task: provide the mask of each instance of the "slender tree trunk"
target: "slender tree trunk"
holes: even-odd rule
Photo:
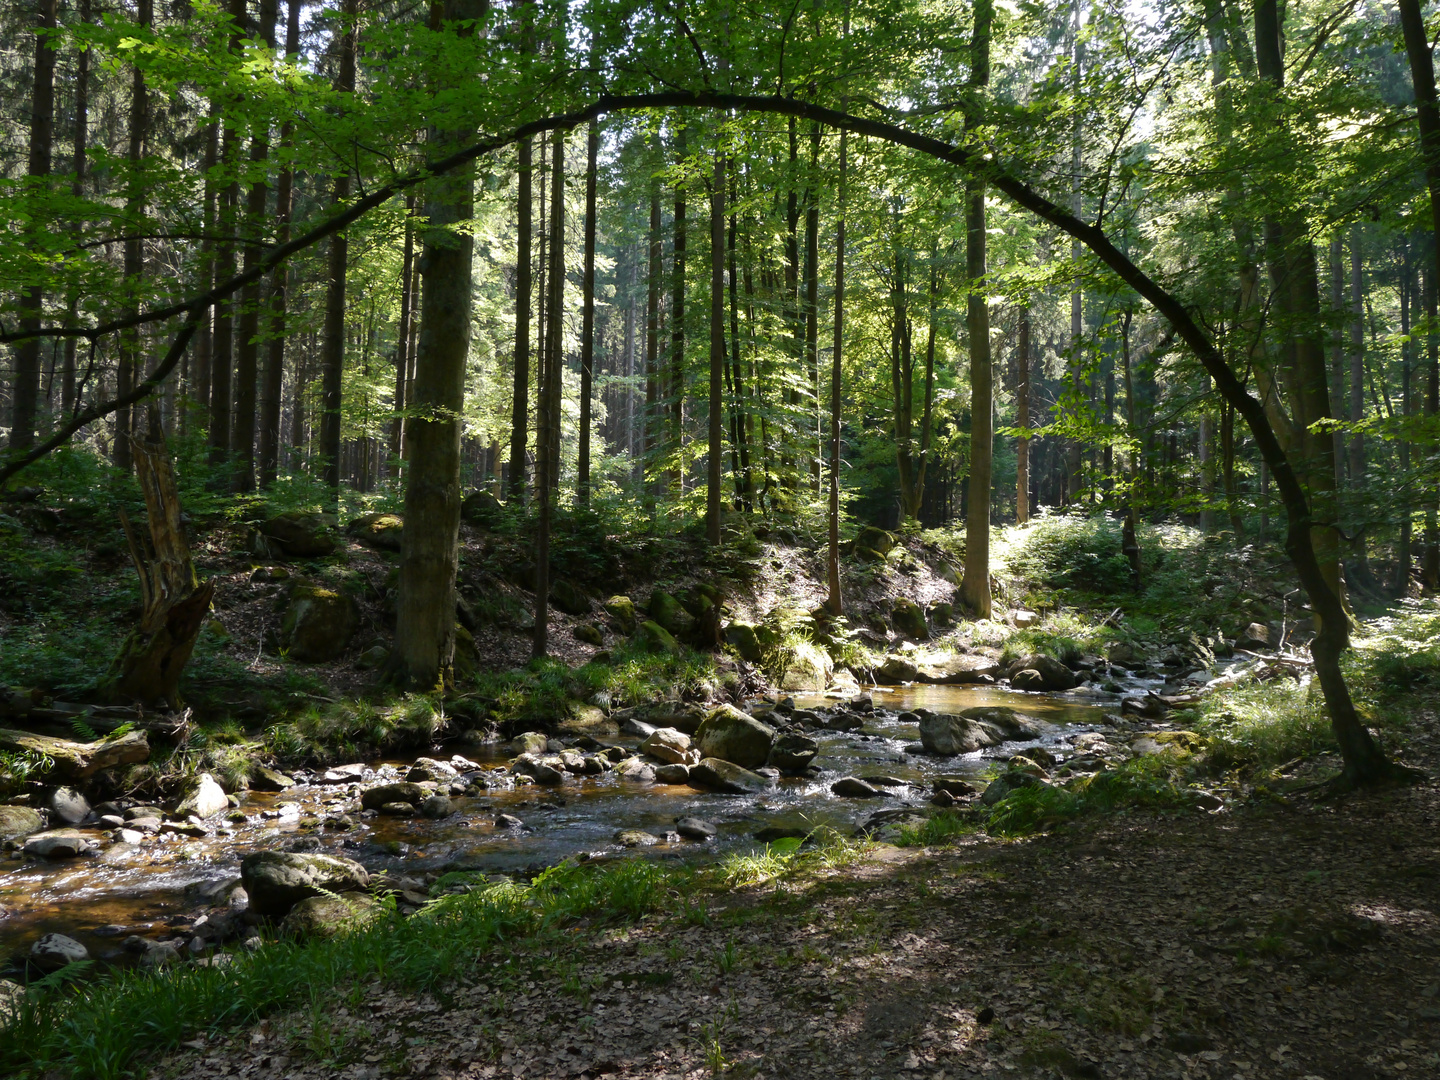
[[[51,33],[56,27],[56,0],[37,0],[34,25],[36,29],[32,87],[28,174],[39,185],[50,177],[53,140],[55,51]],[[17,454],[28,451],[34,444],[40,393],[41,338],[35,337],[21,342],[15,347],[10,449]],[[18,327],[23,331],[37,331],[41,328],[44,294],[42,286],[35,284],[20,290]]]
[[[820,416],[819,401],[818,328],[819,305],[818,301],[819,251],[819,202],[817,186],[818,162],[821,137],[820,124],[813,125],[811,136],[811,153],[806,187],[805,242],[805,288],[804,309],[805,331],[804,349],[807,395],[814,399],[810,412],[816,430],[815,451],[811,473],[818,497],[821,479],[820,466],[822,455],[819,427]]]
[[[218,230],[217,220],[219,196],[214,173],[220,158],[220,111],[218,103],[212,100],[203,158],[204,182],[203,233],[198,256],[199,288],[208,291],[215,279],[216,255],[215,235]],[[194,347],[192,409],[197,427],[204,429],[208,420],[213,375],[214,323],[218,308],[212,306],[204,315],[197,330]]]
[[[327,261],[327,283],[320,364],[322,385],[320,447],[324,482],[331,491],[331,505],[338,509],[341,471],[342,387],[346,336],[345,332],[348,259],[348,233],[341,231],[330,237]],[[344,29],[340,44],[340,61],[334,89],[342,93],[354,93],[356,73],[356,26],[358,0],[343,0],[341,12],[344,20]],[[348,170],[334,177],[331,204],[337,209],[350,198],[351,178]]]
[[[1411,466],[1411,447],[1409,439],[1409,421],[1413,413],[1412,386],[1413,346],[1411,339],[1411,308],[1414,285],[1413,243],[1409,237],[1401,237],[1400,305],[1401,309],[1402,413],[1404,420],[1402,437],[1399,441],[1400,474],[1408,480]],[[1403,598],[1408,594],[1412,556],[1412,527],[1413,507],[1407,504],[1403,508],[1396,554],[1397,571],[1392,590],[1397,597]]]
[[[675,184],[672,297],[670,316],[671,330],[671,349],[668,393],[672,398],[670,405],[670,429],[667,450],[673,456],[672,487],[683,495],[685,476],[683,462],[685,326],[687,231],[687,197],[683,178],[678,178]],[[681,122],[676,130],[676,159],[682,165],[688,156],[686,129]]]
[[[234,490],[242,492],[254,491],[257,405],[259,386],[259,337],[261,317],[261,283],[258,279],[243,288],[237,329],[236,354],[235,418],[231,446],[235,461]],[[245,240],[243,268],[248,271],[260,260],[263,249],[259,239],[264,230],[269,184],[263,179],[256,179],[248,191],[243,230]],[[258,33],[267,49],[273,49],[278,8],[278,0],[260,0]],[[251,166],[257,170],[268,160],[269,144],[267,134],[259,133],[252,138],[250,156]]]
[[[139,312],[144,256],[141,219],[145,213],[145,184],[139,173],[146,150],[149,122],[148,92],[143,71],[137,66],[132,73],[128,133],[127,161],[130,168],[126,201],[127,231],[133,235],[125,241],[123,258],[124,292],[128,315],[134,316]],[[120,333],[117,354],[117,395],[127,394],[134,388],[141,363],[140,330],[134,329]],[[116,465],[128,471],[133,467],[131,437],[136,426],[129,405],[116,411],[113,454]],[[137,23],[147,28],[153,21],[153,0],[138,0]]]
[[[517,241],[515,337],[509,468],[509,499],[517,504],[524,498],[528,429],[530,362],[530,336],[533,211],[533,143],[526,137],[518,144],[517,181]]]
[[[1016,390],[1016,427],[1023,432],[1029,430],[1030,423],[1029,406],[1030,391],[1031,325],[1029,306],[1027,302],[1019,311],[1016,344],[1017,383]],[[1028,521],[1030,509],[1030,438],[1022,433],[1016,441],[1016,503],[1017,523],[1023,524]]]
[[[1350,291],[1351,295],[1349,377],[1349,420],[1356,425],[1364,419],[1364,284],[1360,227],[1352,227],[1350,238]],[[1358,495],[1365,484],[1365,450],[1363,433],[1356,431],[1351,434],[1348,448],[1350,483]],[[1357,538],[1357,544],[1363,557],[1364,538]]]
[[[406,215],[402,262],[400,314],[395,355],[395,375],[393,402],[395,414],[391,422],[388,451],[395,464],[395,474],[398,478],[402,471],[401,461],[404,450],[405,415],[407,406],[406,394],[410,368],[409,344],[415,297],[412,288],[411,276],[414,268],[414,218],[415,200],[412,194],[405,199]]]
[[[650,191],[649,236],[645,362],[646,384],[643,446],[648,469],[653,469],[658,445],[659,409],[659,311],[663,252],[660,192],[658,179],[652,179]],[[653,514],[655,487],[653,480],[647,479],[647,507]]]
[[[987,286],[985,184],[982,178],[972,177],[966,180],[967,325],[971,362],[971,455],[964,572],[960,589],[960,601],[976,618],[989,619],[992,603],[989,580],[989,545],[993,442],[993,380],[989,312],[985,292]],[[977,97],[985,92],[989,82],[991,25],[993,14],[992,0],[975,0],[969,85]],[[982,121],[982,110],[977,104],[967,119],[973,127]]]
[[[587,140],[586,211],[584,228],[583,303],[580,373],[581,378],[577,465],[577,501],[583,506],[589,505],[590,496],[591,410],[595,325],[595,257],[597,210],[597,161],[599,145],[598,122],[591,121]]]
[[[1440,314],[1437,296],[1440,292],[1440,276],[1433,261],[1424,267],[1422,295],[1426,319],[1426,380],[1424,414],[1431,418],[1440,415],[1440,335],[1436,329]],[[1425,588],[1430,591],[1440,590],[1440,527],[1437,527],[1436,496],[1432,488],[1426,501],[1425,550],[1422,578]]]
[[[838,153],[838,180],[837,189],[832,351],[830,381],[827,535],[827,595],[825,606],[831,615],[838,618],[844,615],[839,549],[840,537],[839,473],[841,460],[841,416],[843,383],[842,352],[844,333],[846,213],[848,154],[848,132],[842,129]],[[842,48],[848,47],[850,8],[847,0],[842,29]],[[846,99],[842,98],[841,110],[849,108]]]
[[[543,356],[538,405],[541,419],[538,429],[535,490],[538,507],[535,578],[535,625],[531,655],[539,659],[548,653],[548,595],[550,583],[550,538],[559,459],[562,333],[563,327],[564,243],[564,131],[556,129],[552,140],[551,183],[552,187],[551,212],[547,348]]]
[[[71,195],[77,200],[83,198],[87,171],[86,151],[88,142],[90,50],[82,46],[77,52],[75,89]],[[65,340],[62,366],[61,413],[68,416],[78,408],[76,385],[76,377],[78,340],[72,337]],[[78,312],[78,293],[72,288],[67,306],[67,324],[76,325]],[[77,18],[81,25],[88,25],[91,20],[91,0],[79,0]],[[78,242],[85,228],[84,222],[75,222],[75,236]]]
[[[726,356],[725,329],[725,217],[726,169],[723,154],[716,150],[713,164],[710,215],[711,278],[710,283],[710,331],[708,409],[706,528],[708,544],[717,548],[721,541],[723,439],[723,378]]]
[[[214,308],[211,356],[208,439],[210,464],[217,469],[227,458],[230,439],[232,396],[233,344],[233,299],[218,301]],[[217,193],[216,227],[217,239],[213,277],[221,282],[235,275],[237,266],[236,253],[233,239],[239,185],[233,182]],[[220,164],[227,169],[236,159],[238,136],[227,126],[221,134]]]
[[[415,351],[414,412],[407,427],[408,463],[396,627],[395,671],[403,683],[421,689],[441,688],[452,681],[454,649],[460,503],[461,436],[466,367],[469,351],[473,240],[469,233],[446,227],[473,217],[473,170],[468,167],[430,180],[425,193],[425,228],[422,239],[422,279],[419,335]],[[445,0],[431,5],[431,29],[440,29],[440,20],[482,20],[488,8],[487,0]],[[428,140],[438,156],[473,139],[473,131],[430,131]],[[472,26],[458,32],[470,37]]]
[[[1070,336],[1072,389],[1076,411],[1080,408],[1082,381],[1081,341],[1083,334],[1083,295],[1079,283],[1079,276],[1082,248],[1078,239],[1072,239],[1071,260],[1077,283],[1070,293]],[[1071,214],[1077,218],[1081,218],[1083,205],[1082,173],[1083,167],[1083,149],[1082,126],[1077,104],[1077,112],[1073,123],[1071,143]],[[1085,47],[1081,37],[1080,0],[1073,0],[1072,41],[1072,90],[1077,103],[1082,99],[1082,76],[1085,60]],[[1071,504],[1080,497],[1083,462],[1080,439],[1067,440],[1067,481],[1064,500]]]

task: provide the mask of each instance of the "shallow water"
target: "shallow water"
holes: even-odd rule
[[[1114,708],[1113,696],[1027,694],[986,687],[920,686],[871,689],[877,711],[859,732],[811,731],[820,745],[818,777],[782,779],[772,791],[747,796],[706,793],[684,786],[627,783],[610,774],[571,779],[561,788],[520,787],[453,799],[456,813],[441,821],[379,817],[361,820],[352,787],[305,784],[281,794],[250,793],[242,798],[245,823],[223,824],[213,837],[154,836],[137,846],[106,842],[98,829],[87,832],[103,849],[98,857],[56,863],[0,861],[0,907],[10,912],[0,923],[0,961],[44,933],[60,931],[80,940],[98,957],[115,959],[122,934],[157,937],[215,901],[217,890],[238,877],[240,858],[300,835],[315,835],[324,851],[355,859],[371,870],[417,875],[454,867],[507,874],[553,864],[569,856],[615,854],[617,830],[639,829],[662,838],[646,855],[697,856],[757,845],[753,835],[765,825],[807,829],[826,824],[847,833],[877,811],[924,803],[935,775],[981,775],[990,759],[1007,757],[1029,744],[1056,744],[1101,723],[1102,704]],[[983,705],[1005,705],[1050,724],[1040,740],[1006,744],[961,757],[942,759],[905,753],[905,746],[919,740],[918,726],[899,722],[897,712],[919,707],[947,713]],[[850,775],[903,781],[876,799],[840,799],[829,792],[834,780]],[[717,827],[717,839],[705,843],[683,840],[671,831],[678,817],[700,817]],[[444,760],[457,751],[488,769],[504,770],[509,759],[497,750],[488,758],[471,747],[444,747],[428,755]],[[401,779],[410,760],[372,762],[376,779]],[[315,827],[317,821],[347,813],[355,824],[345,832]],[[522,819],[524,829],[497,828],[494,817],[502,812]],[[835,698],[797,695],[797,706],[835,705]],[[299,817],[274,818],[281,804],[297,804]],[[623,737],[608,741],[634,747],[640,740]]]

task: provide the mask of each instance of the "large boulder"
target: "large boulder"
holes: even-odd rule
[[[308,897],[295,904],[285,916],[280,925],[281,933],[300,938],[328,938],[344,932],[363,928],[383,917],[384,909],[380,903],[365,893],[350,891],[336,895],[317,895]]]
[[[281,624],[281,639],[291,658],[303,662],[326,662],[336,659],[344,652],[360,621],[360,610],[353,596],[313,584],[296,584],[293,589]]]
[[[43,936],[33,943],[28,953],[29,963],[43,972],[52,972],[57,971],[71,964],[88,960],[90,956],[84,945],[74,939],[60,933],[51,933]]]
[[[632,600],[628,596],[620,595],[613,595],[603,603],[603,608],[608,615],[616,621],[622,632],[628,636],[635,632],[638,624],[635,607]]]
[[[812,763],[818,752],[818,744],[816,740],[796,732],[788,732],[778,736],[772,745],[767,763],[771,766],[787,773],[797,773],[803,771]]]
[[[433,792],[419,783],[407,781],[380,785],[369,788],[361,793],[361,805],[364,810],[378,810],[383,806],[395,803],[406,803],[417,807]]]
[[[891,624],[895,631],[904,637],[918,641],[929,638],[929,629],[924,610],[914,601],[900,596],[893,602],[891,610]]]
[[[282,553],[294,557],[317,557],[331,554],[335,549],[336,543],[331,533],[336,521],[331,515],[292,511],[271,518],[261,523],[258,530],[270,542],[270,546],[279,548]]]
[[[178,817],[193,815],[203,819],[211,817],[227,809],[229,805],[226,793],[210,773],[202,773],[193,791],[181,801],[175,812]]]
[[[650,621],[658,625],[675,638],[686,637],[694,627],[694,617],[689,614],[674,596],[660,589],[652,591],[648,606]]]
[[[346,533],[368,546],[381,550],[396,552],[401,551],[403,532],[403,520],[401,516],[391,513],[370,513],[362,516],[350,522],[346,528]]]
[[[728,761],[708,756],[691,768],[689,774],[690,785],[701,789],[726,793],[743,794],[757,793],[768,789],[774,785],[773,780]]]
[[[678,653],[681,647],[671,633],[655,621],[647,620],[640,625],[634,637],[635,644],[644,652],[653,653]]]
[[[44,822],[39,812],[29,807],[8,805],[0,805],[0,841],[16,839],[38,832],[43,828]]]
[[[695,744],[704,758],[716,758],[733,763],[747,769],[758,768],[766,763],[775,737],[774,729],[728,704],[712,710],[701,723],[696,731]]]
[[[94,742],[85,743],[35,734],[23,731],[0,728],[0,751],[25,751],[44,756],[54,762],[56,772],[75,779],[87,778],[102,769],[146,761],[151,753],[144,730],[133,730],[120,735],[113,735]]]
[[[1013,662],[1008,668],[1009,676],[1013,683],[1020,672],[1033,671],[1037,673],[1038,679],[1027,679],[1023,680],[1027,685],[1016,688],[1052,691],[1062,691],[1072,689],[1079,685],[1080,679],[1062,662],[1052,657],[1042,654],[1031,654]]]
[[[468,524],[486,528],[494,527],[502,520],[504,511],[503,506],[497,497],[489,491],[481,489],[468,493],[461,504],[461,518]]]
[[[565,579],[558,579],[551,584],[549,595],[551,601],[560,611],[573,616],[581,616],[589,614],[592,610],[592,602],[585,592],[572,582]]]
[[[825,651],[813,643],[801,641],[794,645],[781,679],[780,688],[786,691],[823,691],[829,683],[833,667],[831,659]]]
[[[673,728],[659,728],[644,739],[640,746],[641,752],[667,764],[685,763],[690,756],[691,740],[689,736]]]
[[[994,744],[1000,740],[977,721],[960,715],[927,713],[921,717],[919,726],[922,744],[928,753],[943,756],[967,754]]]
[[[369,883],[369,874],[360,864],[348,859],[316,853],[265,851],[246,856],[241,865],[241,880],[249,900],[250,910],[262,916],[281,917],[301,901],[309,897],[364,889]]]
[[[1026,771],[1012,769],[1001,774],[986,787],[980,801],[985,805],[993,806],[1014,792],[1023,788],[1049,786],[1043,778]]]
[[[1047,730],[1044,722],[1005,706],[978,706],[961,711],[960,716],[970,721],[976,722],[992,733],[996,741],[1030,739],[1039,738]]]
[[[638,726],[629,731],[646,737],[655,729],[669,727],[690,736],[694,735],[710,710],[702,706],[671,699],[654,703],[636,706],[615,712],[611,717],[625,729],[625,725],[638,723],[648,730],[641,731]]]
[[[740,621],[733,621],[725,628],[724,637],[727,644],[744,660],[750,663],[758,663],[761,659],[761,646],[757,633],[757,628],[754,624]]]

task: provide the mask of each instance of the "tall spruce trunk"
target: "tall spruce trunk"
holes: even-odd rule
[[[1022,433],[1016,439],[1016,523],[1024,524],[1029,520],[1030,486],[1030,438],[1022,432],[1029,431],[1030,421],[1029,397],[1030,393],[1031,323],[1028,302],[1019,310],[1015,353],[1016,357],[1016,426]]]
[[[582,332],[580,366],[580,402],[576,489],[578,502],[583,506],[588,505],[590,497],[591,419],[591,403],[594,357],[595,315],[595,254],[597,223],[597,161],[599,145],[598,122],[592,121],[588,131],[586,169],[586,206],[584,227]]]
[[[414,221],[415,199],[412,193],[405,201],[406,215],[402,256],[401,301],[394,364],[393,415],[389,435],[388,452],[394,463],[395,475],[399,477],[402,471],[401,461],[404,447],[405,415],[408,403],[406,397],[410,381],[410,333],[415,304],[412,276],[414,265]]]
[[[529,416],[530,348],[531,318],[533,209],[533,143],[529,137],[520,140],[517,150],[517,243],[514,352],[508,487],[508,499],[517,504],[524,498]]]
[[[90,52],[89,47],[80,47],[76,59],[71,195],[77,200],[83,198],[87,173],[86,151],[88,142],[89,112]],[[78,408],[76,382],[78,339],[71,337],[64,342],[61,383],[61,413],[68,416]],[[75,325],[78,313],[78,291],[72,287],[67,306],[67,325]],[[80,25],[88,25],[91,20],[91,0],[79,0],[77,18]],[[75,221],[75,237],[78,243],[86,227],[84,221]]]
[[[36,27],[29,140],[28,176],[40,180],[50,176],[53,142],[55,53],[50,32],[56,28],[56,0],[37,0],[35,22]],[[15,347],[10,450],[18,455],[34,446],[40,394],[41,338],[35,337],[21,342]],[[35,283],[20,290],[18,327],[23,331],[37,332],[41,327],[44,296],[43,287]]]
[[[684,488],[683,446],[684,422],[686,260],[687,252],[687,206],[686,189],[683,177],[677,177],[674,196],[672,301],[670,312],[671,348],[667,394],[670,398],[669,438],[666,451],[674,457],[671,485],[677,492],[683,494]],[[676,126],[676,159],[682,166],[688,154],[684,122]]]
[[[129,236],[124,243],[123,256],[124,294],[128,316],[135,316],[139,313],[144,259],[141,219],[145,212],[145,184],[139,174],[146,150],[149,122],[148,92],[143,71],[137,66],[132,72],[128,132],[127,162],[130,170],[125,205]],[[123,331],[119,336],[117,355],[117,396],[128,394],[136,385],[141,364],[141,338],[139,328]],[[116,465],[128,471],[132,466],[130,437],[135,427],[132,409],[123,405],[115,414],[115,434],[113,456]],[[138,0],[137,23],[146,28],[153,22],[153,0]]]
[[[708,400],[706,524],[707,543],[716,548],[721,542],[723,455],[723,418],[724,414],[723,379],[726,356],[725,329],[725,223],[726,169],[723,154],[717,150],[714,155],[710,208],[710,236],[711,258],[709,328],[710,334]]]
[[[421,690],[447,686],[453,679],[460,506],[461,440],[465,379],[470,340],[473,239],[468,230],[453,227],[473,218],[473,170],[469,167],[432,179],[426,187],[419,331],[415,352],[414,411],[407,426],[408,453],[394,663],[400,682]],[[441,14],[446,21],[484,19],[488,0],[447,0],[432,5],[431,24],[435,30]],[[441,156],[473,138],[474,130],[432,131],[427,136],[435,156]],[[458,30],[466,38],[474,32],[473,25]]]
[[[564,131],[556,129],[552,139],[551,185],[550,260],[548,271],[549,295],[547,299],[548,323],[539,389],[535,493],[537,502],[537,529],[535,575],[535,626],[531,654],[537,659],[548,654],[548,597],[550,585],[550,547],[553,507],[557,488],[560,434],[561,361],[563,325],[564,245],[565,200],[564,195]]]
[[[324,484],[330,489],[331,506],[338,509],[341,470],[342,384],[345,351],[348,256],[348,232],[342,231],[330,236],[327,257],[327,277],[320,363],[322,384],[319,450],[322,462]],[[341,11],[344,21],[335,89],[342,93],[354,93],[356,73],[356,20],[358,0],[343,0]],[[349,199],[352,178],[347,170],[336,175],[333,182],[331,205],[336,211]]]
[[[645,400],[643,418],[643,450],[648,470],[653,470],[659,442],[659,344],[660,334],[659,315],[663,268],[663,241],[661,233],[662,223],[659,180],[652,178],[650,190],[648,252],[647,296],[645,340]],[[656,483],[653,476],[646,476],[646,506],[653,514]]]
[[[986,244],[985,181],[976,175],[966,180],[967,327],[971,361],[971,454],[964,571],[959,596],[961,604],[978,619],[989,619],[992,602],[989,579],[989,554],[993,443],[993,380],[988,303],[985,294],[987,269]],[[993,10],[991,0],[976,0],[969,86],[977,99],[987,91],[990,71],[990,39]],[[978,100],[973,103],[966,122],[973,127],[983,122],[983,110]]]

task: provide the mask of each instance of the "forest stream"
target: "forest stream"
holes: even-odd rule
[[[761,840],[829,826],[847,835],[882,813],[925,803],[938,776],[980,777],[993,763],[1040,744],[1060,761],[1074,754],[1073,739],[1106,723],[1103,705],[1085,692],[1050,695],[972,686],[871,687],[874,705],[861,730],[810,729],[820,748],[809,776],[783,777],[769,791],[754,795],[712,794],[688,786],[626,782],[611,772],[568,779],[562,787],[512,785],[508,765],[514,754],[503,746],[446,745],[429,755],[493,784],[482,796],[454,796],[452,813],[439,820],[389,817],[359,810],[358,795],[366,786],[404,780],[415,757],[384,759],[337,770],[295,774],[296,786],[280,793],[244,792],[239,807],[204,836],[162,832],[136,844],[117,841],[99,825],[80,828],[100,849],[97,856],[75,860],[17,862],[0,872],[0,906],[11,912],[0,924],[0,952],[8,954],[47,932],[61,932],[83,943],[95,957],[114,964],[132,962],[144,949],[121,947],[126,937],[185,939],[207,910],[226,909],[239,886],[239,861],[250,852],[279,848],[344,855],[374,872],[422,883],[446,871],[465,870],[497,875],[527,875],[571,857],[602,858],[639,843],[651,856],[701,858],[756,845]],[[1003,743],[968,755],[942,758],[912,752],[920,736],[913,708],[951,714],[981,706],[1006,706],[1042,723],[1041,738]],[[832,794],[831,785],[843,776],[866,779],[882,793],[874,798],[842,798]],[[713,840],[682,839],[674,824],[694,817],[715,827]],[[796,695],[794,706],[824,716],[839,703],[832,697]],[[634,750],[642,739],[624,734],[603,743]],[[499,823],[500,814],[520,819],[521,825]]]

